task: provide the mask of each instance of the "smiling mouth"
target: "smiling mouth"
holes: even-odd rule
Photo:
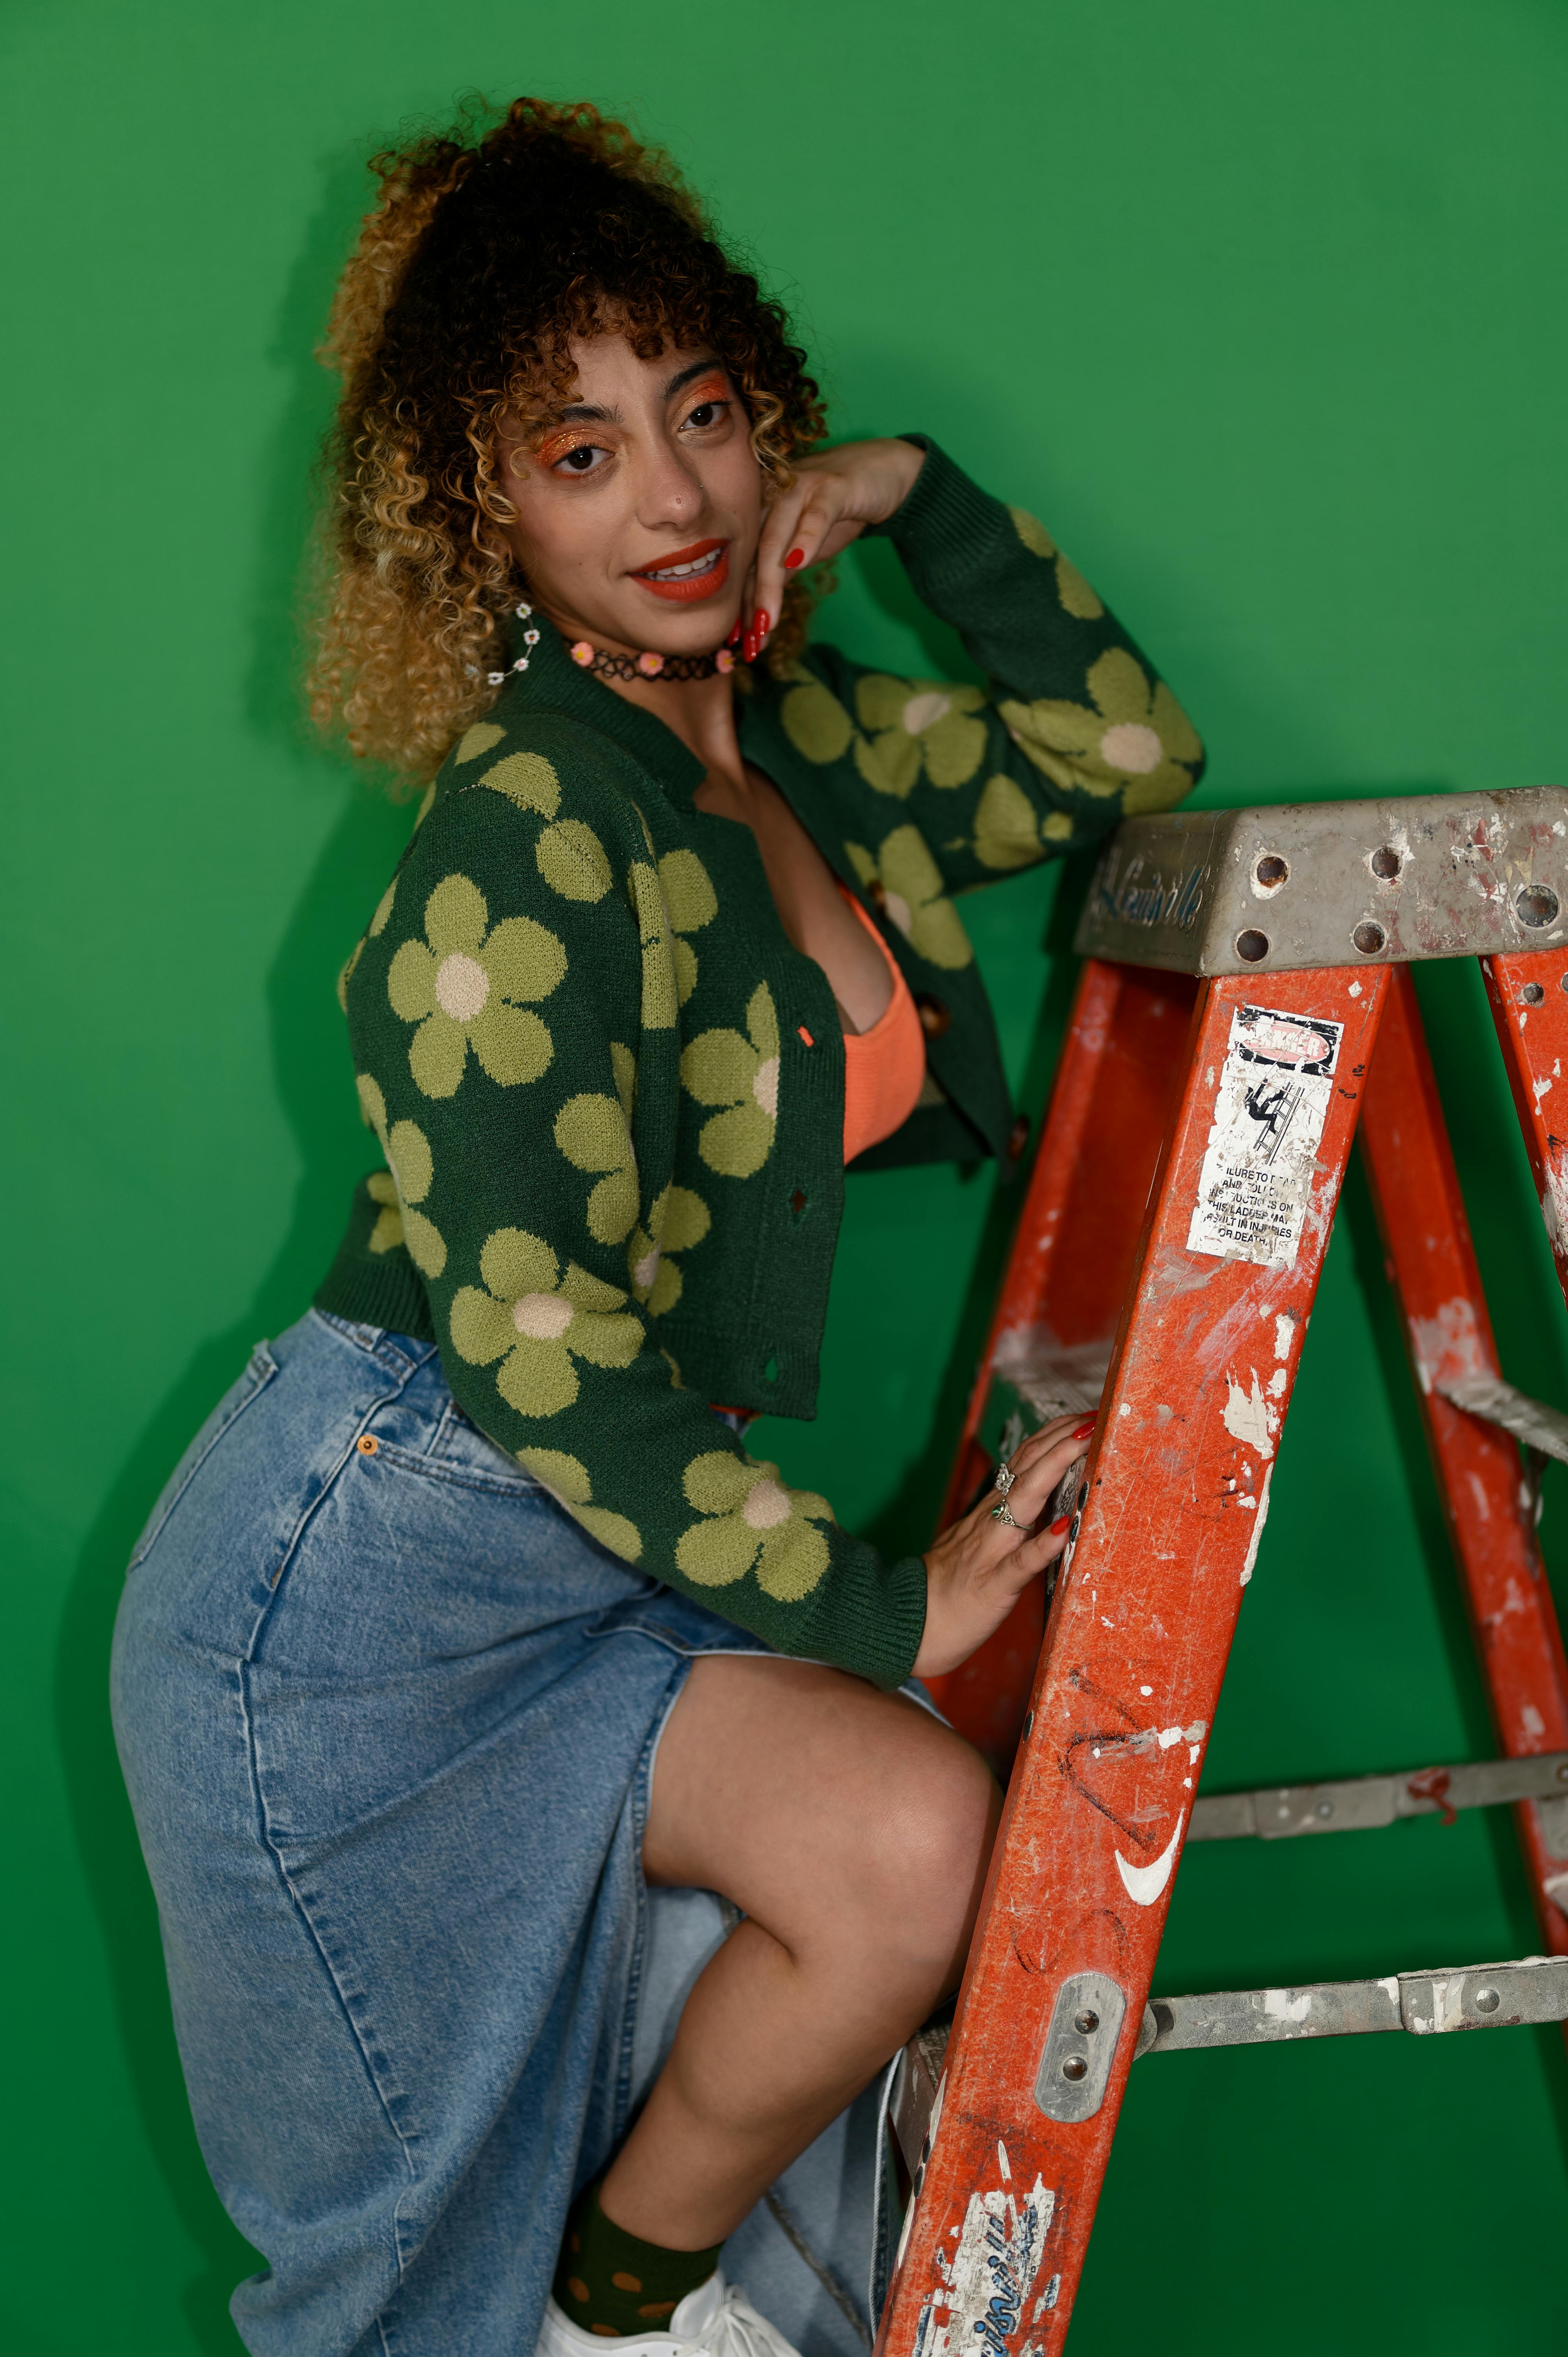
[[[672,553],[662,564],[639,570],[630,576],[655,595],[668,601],[696,601],[716,594],[727,582],[729,542],[709,541]]]

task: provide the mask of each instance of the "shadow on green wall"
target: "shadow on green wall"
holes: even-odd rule
[[[373,1157],[358,1120],[335,979],[405,841],[411,815],[345,772],[311,745],[300,714],[298,588],[310,524],[314,461],[331,407],[332,384],[313,358],[338,270],[366,197],[363,167],[354,158],[334,159],[278,319],[271,357],[289,371],[290,389],[268,452],[264,524],[251,589],[253,650],[246,687],[246,716],[295,796],[316,785],[342,805],[290,920],[265,983],[275,1088],[296,1146],[300,1171],[288,1232],[244,1316],[203,1342],[136,1438],[82,1547],[63,1614],[56,1689],[57,1723],[73,1823],[108,1961],[127,2067],[148,2143],[199,2259],[182,2300],[196,2345],[218,2357],[237,2348],[226,2305],[233,2285],[261,2264],[217,2202],[196,2141],[175,2047],[156,1912],[116,1760],[106,1705],[109,1649],[125,1566],[138,1531],[189,1439],[242,1369],[258,1335],[276,1333],[303,1313],[334,1249],[353,1181]]]
[[[63,1612],[56,1691],[59,1737],[77,1841],[104,1941],[126,2061],[147,2139],[201,2263],[183,2298],[197,2345],[215,2357],[238,2346],[225,2308],[232,2286],[260,2263],[229,2222],[212,2190],[195,2140],[174,2042],[154,1904],[116,1761],[107,1710],[107,1666],[113,1621],[128,1555],[159,1491],[198,1427],[242,1369],[257,1336],[275,1334],[303,1313],[334,1249],[353,1180],[373,1158],[352,1112],[349,1063],[333,985],[336,974],[381,891],[408,823],[408,813],[390,813],[356,794],[331,834],[284,938],[265,986],[278,1088],[302,1164],[289,1230],[246,1315],[203,1341],[135,1441],[83,1545]]]

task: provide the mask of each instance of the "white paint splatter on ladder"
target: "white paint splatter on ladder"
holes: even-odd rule
[[[938,2256],[943,2281],[924,2302],[914,2357],[1006,2357],[1032,2292],[1057,2198],[1038,2176],[1022,2201],[1011,2186],[1011,2168],[1006,2168],[1006,2182],[993,2190],[972,2193],[951,2260]],[[1005,2167],[1005,2156],[999,2146],[998,2161]]]

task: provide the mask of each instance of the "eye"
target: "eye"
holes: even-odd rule
[[[732,406],[728,397],[715,390],[700,400],[686,415],[682,431],[705,432],[722,425],[725,420]]]
[[[602,446],[580,444],[574,447],[551,464],[551,471],[580,478],[600,470],[600,462],[608,460],[610,454]]]

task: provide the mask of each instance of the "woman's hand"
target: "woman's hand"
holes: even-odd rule
[[[1017,1529],[993,1516],[1000,1493],[991,1492],[970,1513],[945,1531],[926,1554],[928,1598],[924,1633],[912,1670],[920,1677],[944,1674],[959,1666],[1001,1625],[1025,1587],[1062,1552],[1070,1522],[1066,1515],[1036,1533],[1032,1527],[1075,1459],[1083,1456],[1094,1426],[1094,1416],[1070,1415],[1056,1418],[1021,1446],[1009,1461],[1015,1477],[1005,1500]]]
[[[831,559],[871,524],[886,521],[908,496],[925,458],[923,450],[897,438],[855,442],[799,461],[794,482],[778,495],[767,511],[748,587],[742,659],[754,662],[778,621],[787,575],[808,565]]]

